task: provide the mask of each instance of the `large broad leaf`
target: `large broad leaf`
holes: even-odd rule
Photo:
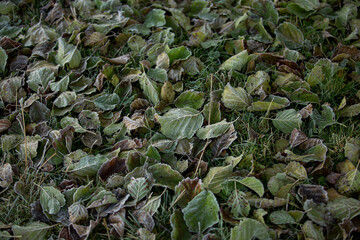
[[[188,203],[187,207],[182,210],[184,215],[184,219],[188,227],[191,232],[202,232],[211,226],[219,222],[219,205],[214,195],[211,191],[204,190]]]
[[[320,3],[319,0],[295,0],[295,3],[298,5],[306,11],[311,11],[316,9],[320,7]]]
[[[205,105],[203,109],[203,113],[205,120],[211,124],[213,124],[219,122],[221,119],[220,103],[218,102],[209,102],[209,103]]]
[[[41,188],[40,198],[40,202],[43,209],[45,211],[50,214],[56,214],[61,210],[59,209],[65,205],[65,198],[63,194],[60,191],[53,187],[49,186],[46,186]]]
[[[270,87],[269,85],[270,81],[270,77],[268,73],[264,71],[257,71],[256,74],[250,75],[247,79],[245,86],[246,91],[250,94],[254,93],[260,86],[264,86],[266,89]]]
[[[203,181],[204,187],[210,190],[215,193],[219,193],[222,189],[222,185],[225,181],[227,179],[230,177],[233,169],[232,165],[227,165],[229,166],[215,167],[211,167],[207,175],[204,179]]]
[[[281,131],[285,133],[291,133],[295,127],[296,128],[299,129],[301,125],[302,121],[301,122],[301,117],[300,113],[298,113],[293,109],[288,109],[290,110],[285,110],[277,113],[276,118],[272,120],[274,126]]]
[[[180,95],[174,102],[176,107],[181,108],[188,107],[196,109],[200,109],[204,102],[204,93],[191,90],[181,93]]]
[[[77,97],[76,93],[71,91],[66,91],[64,92],[63,92],[55,99],[53,103],[56,107],[61,108],[68,106],[74,103]]]
[[[345,152],[345,156],[352,162],[356,164],[360,158],[360,141],[354,138],[350,138],[346,143],[344,148]]]
[[[174,190],[176,185],[178,185],[179,182],[183,180],[183,178],[181,174],[177,171],[172,169],[169,165],[165,164],[158,163],[158,164],[153,165],[148,168],[149,173],[151,173],[155,180],[155,183],[160,185],[163,186],[169,187],[169,188]]]
[[[270,217],[271,222],[278,225],[287,224],[294,224],[296,223],[293,217],[286,211],[282,211],[284,210],[280,211],[271,212]]]
[[[146,16],[145,21],[144,23],[147,28],[154,27],[160,27],[164,25],[165,25],[166,21],[165,20],[165,11],[160,9],[152,9]]]
[[[195,110],[191,108],[178,108],[176,109],[172,109],[163,116],[159,116],[159,122],[161,126],[161,132],[166,136],[172,139],[176,139],[191,138],[202,125],[203,123],[203,118],[202,114]]]
[[[251,98],[247,92],[246,91],[246,90],[240,87],[236,88],[234,88],[229,84],[227,84],[222,94],[222,100],[225,106],[233,110],[243,110],[248,106],[251,104]]]
[[[275,33],[278,39],[285,44],[285,46],[291,49],[296,49],[302,47],[302,46],[304,42],[304,37],[302,32],[294,25],[290,23],[287,22],[281,23],[275,31]]]
[[[222,121],[214,124],[208,125],[198,130],[196,134],[198,138],[202,139],[202,140],[211,138],[215,138],[222,135],[229,129],[232,124],[233,123],[226,122],[226,120],[224,120]]]
[[[243,67],[249,60],[249,56],[247,50],[245,50],[233,56],[228,59],[222,64],[221,63],[220,69],[227,70],[238,70],[240,71]]]
[[[143,91],[145,96],[156,106],[160,101],[159,93],[159,89],[157,85],[154,81],[150,80],[144,72],[140,77],[139,82],[141,87]]]
[[[349,4],[345,4],[340,10],[335,13],[337,13],[337,17],[335,21],[336,26],[341,29],[345,29],[346,26],[350,19],[356,18],[357,14],[357,7],[352,3],[347,3]]]
[[[187,240],[191,239],[191,235],[192,236],[188,229],[184,220],[182,212],[178,210],[174,210],[171,216],[170,221],[172,227],[171,238],[173,240]]]
[[[43,240],[47,239],[46,236],[49,230],[52,226],[50,226],[44,223],[40,222],[33,222],[28,224],[25,226],[12,225],[12,230],[15,236],[20,239],[25,240],[35,240],[33,239],[39,240]]]
[[[63,67],[64,65],[68,63],[70,68],[75,68],[79,66],[80,65],[81,57],[80,51],[77,48],[77,47],[71,44],[66,43],[64,39],[59,37],[58,42],[58,48],[57,53],[55,57],[56,61],[59,65]]]
[[[290,102],[286,97],[282,97],[271,95],[269,97],[264,100],[266,101],[257,101],[252,103],[247,109],[247,111],[253,112],[260,111],[270,111],[284,108],[290,105]]]
[[[269,235],[268,230],[265,225],[253,219],[247,218],[246,218],[240,222],[239,226],[234,227],[231,231],[231,235],[230,240],[250,240],[252,239],[267,240],[271,239]]]
[[[332,216],[340,220],[343,220],[348,218],[351,219],[355,217],[360,215],[360,201],[356,199],[352,198],[338,198],[333,201],[328,203],[328,208],[331,213]]]
[[[247,177],[237,181],[240,183],[244,185],[249,188],[255,192],[261,197],[263,196],[264,192],[264,188],[262,182],[258,179],[254,177]]]
[[[120,99],[118,95],[115,93],[111,94],[104,94],[95,99],[94,102],[95,106],[105,111],[112,110],[120,103]]]
[[[80,161],[75,164],[74,167],[71,172],[75,175],[81,177],[90,177],[95,176],[97,172],[103,163],[105,163],[108,159],[107,157],[99,154],[95,156],[86,156],[80,159]]]
[[[0,49],[0,72],[4,72],[5,70],[5,69],[7,62],[8,57],[5,51],[1,46]]]
[[[356,116],[360,114],[360,104],[355,104],[344,108],[341,112],[341,116],[344,117],[352,117]]]

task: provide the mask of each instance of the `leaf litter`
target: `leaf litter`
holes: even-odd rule
[[[360,194],[360,123],[360,42],[359,1],[350,0],[344,2],[309,0],[274,1],[266,0],[242,1],[225,0],[163,1],[80,0],[68,1],[37,1],[7,0],[0,3],[0,202],[0,239],[40,239],[233,239],[354,239],[359,236]]]

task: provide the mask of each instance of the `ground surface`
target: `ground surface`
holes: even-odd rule
[[[358,170],[360,153],[360,40],[359,1],[311,0],[272,1],[260,0],[167,1],[113,0],[42,1],[38,0],[0,1],[0,239],[18,238],[29,239],[197,239],[355,239],[360,229],[360,174]]]

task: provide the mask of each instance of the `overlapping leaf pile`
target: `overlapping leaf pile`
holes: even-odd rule
[[[172,1],[68,0],[15,0],[0,2],[0,153],[1,157],[0,168],[0,239],[9,239],[14,236],[24,239],[144,239],[318,239],[345,239],[356,236],[360,230],[360,174],[359,170],[360,152],[359,120],[360,108],[360,3],[354,0],[342,1],[297,0],[285,1],[253,0]]]

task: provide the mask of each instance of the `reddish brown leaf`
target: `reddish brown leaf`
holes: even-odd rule
[[[292,133],[291,134],[289,142],[291,147],[295,147],[301,144],[307,140],[308,139],[306,135],[302,131],[297,129],[293,129]]]
[[[136,138],[134,139],[125,139],[118,142],[113,146],[112,150],[115,150],[119,148],[122,150],[120,151],[126,151],[138,148],[140,148],[144,145],[143,144],[141,140],[141,139]]]
[[[0,119],[0,134],[4,132],[9,128],[10,128],[11,124],[11,122],[9,120],[5,119]]]
[[[319,144],[323,143],[323,140],[316,138],[310,138],[306,140],[306,141],[299,145],[299,148],[303,150],[306,150],[310,148]]]
[[[123,159],[120,159],[117,157],[108,161],[103,164],[102,165],[98,171],[100,179],[103,181],[106,181],[108,177],[109,177],[114,174],[117,173],[125,174],[127,170],[125,162],[126,162],[126,159],[122,158]]]
[[[325,191],[323,186],[318,185],[302,184],[299,189],[298,192],[301,197],[302,197],[303,201],[306,201],[307,199],[311,199],[316,203],[327,203],[328,201],[328,196],[326,191]]]

